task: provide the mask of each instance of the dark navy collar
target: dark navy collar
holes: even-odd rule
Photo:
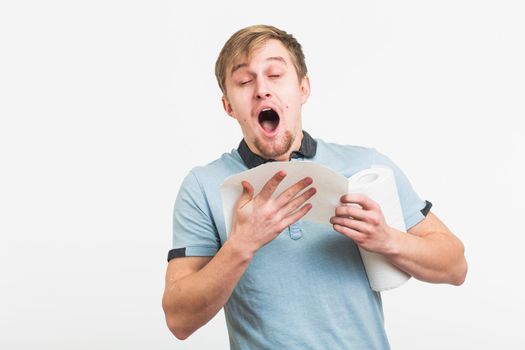
[[[238,151],[242,159],[246,166],[250,169],[256,167],[265,163],[275,161],[272,159],[265,159],[252,152],[249,148],[247,144],[243,138],[238,146]],[[317,144],[315,140],[305,131],[303,131],[303,137],[299,151],[293,151],[290,156],[290,160],[293,158],[312,158],[315,156],[317,148]]]

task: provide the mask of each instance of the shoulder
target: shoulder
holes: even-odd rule
[[[325,153],[334,153],[344,155],[350,154],[356,156],[360,156],[365,157],[372,156],[378,152],[375,148],[366,147],[357,145],[328,142],[321,139],[316,139],[318,152]]]
[[[220,195],[219,190],[221,185],[225,178],[238,171],[237,169],[243,165],[242,161],[236,150],[229,153],[225,153],[219,158],[203,166],[197,166],[193,168],[187,173],[180,186],[175,204],[175,209],[183,212],[191,208],[197,208],[210,217],[213,208],[220,206]]]
[[[182,207],[187,203],[198,206],[202,211],[209,212],[221,207],[220,187],[227,177],[243,171],[247,169],[235,148],[229,153],[225,153],[217,159],[205,165],[192,168],[186,175],[179,189],[175,207]]]
[[[375,163],[379,159],[381,158],[381,154],[374,148],[348,144],[343,144],[327,142],[321,139],[316,139],[317,145],[316,160],[326,164],[334,163],[338,164],[343,163],[349,163],[363,167],[367,167]]]
[[[186,178],[193,178],[193,181],[205,185],[220,183],[227,177],[239,172],[246,170],[246,168],[236,149],[232,149],[231,152],[222,154],[219,158],[205,165],[199,166],[192,168]]]

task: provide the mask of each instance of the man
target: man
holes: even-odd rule
[[[435,283],[463,284],[467,268],[462,244],[430,210],[431,203],[419,198],[404,175],[394,163],[373,149],[353,146],[341,146],[314,139],[302,130],[301,109],[311,93],[302,47],[290,34],[273,27],[260,25],[242,29],[233,35],[223,47],[216,64],[216,75],[223,94],[222,101],[225,112],[239,122],[244,137],[238,148],[205,166],[194,168],[185,178],[176,200],[174,216],[174,247],[169,253],[163,306],[168,326],[177,338],[184,339],[207,322],[224,306],[231,349],[389,349],[384,327],[380,294],[370,289],[357,247],[384,255],[392,264],[418,279]],[[271,177],[258,194],[246,180],[241,184],[243,192],[236,205],[231,231],[226,233],[219,191],[220,184],[229,176],[269,161],[315,161],[348,176],[374,164],[388,165],[394,170],[408,234],[387,226],[379,206],[364,195],[343,195],[329,226],[300,220],[312,208],[308,201],[316,192],[311,178],[303,179],[275,197],[273,193],[286,175],[282,170]]]

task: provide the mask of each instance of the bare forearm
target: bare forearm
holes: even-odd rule
[[[430,233],[424,236],[420,236],[393,230],[392,251],[386,255],[390,262],[402,270],[420,280],[435,283],[448,283],[456,285],[462,284],[465,278],[467,268],[467,264],[464,255],[464,248],[462,243],[454,236],[445,232],[436,232]]]
[[[233,242],[228,240],[213,259],[200,270],[175,281],[167,281],[166,288],[163,299],[163,305],[170,330],[180,339],[185,339],[196,330],[208,322],[224,305],[228,300],[251,260],[252,254],[245,253]]]

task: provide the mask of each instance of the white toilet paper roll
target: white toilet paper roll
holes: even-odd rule
[[[377,166],[359,172],[355,174],[348,179],[348,193],[360,193],[365,195],[374,201],[379,204],[384,215],[386,223],[393,228],[403,232],[406,231],[403,215],[393,172],[390,168],[386,167]],[[371,288],[376,291],[382,291],[395,288],[399,286],[408,280],[410,276],[389,263],[384,256],[359,248],[363,262]]]

